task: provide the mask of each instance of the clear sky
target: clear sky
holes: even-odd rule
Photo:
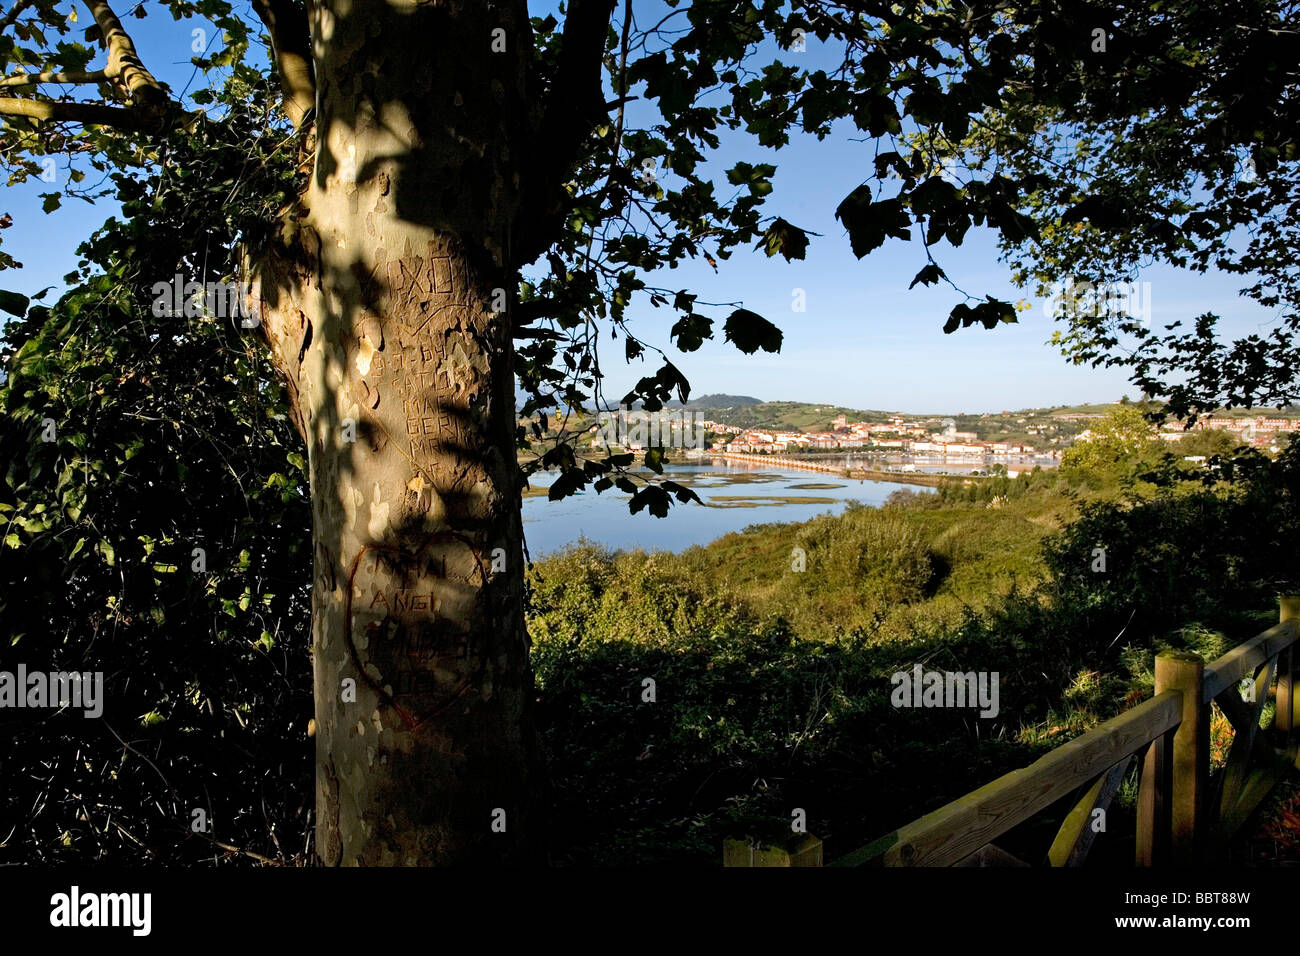
[[[960,296],[947,285],[906,288],[925,261],[919,242],[892,241],[860,262],[852,256],[845,231],[833,217],[838,203],[867,176],[873,144],[853,141],[848,127],[823,142],[801,134],[779,153],[758,148],[748,136],[728,136],[717,169],[739,161],[776,163],[778,170],[766,210],[815,233],[804,262],[769,259],[759,251],[741,251],[714,270],[701,261],[651,278],[653,283],[698,293],[701,301],[738,302],[776,323],[786,333],[782,352],[745,356],[726,342],[707,343],[696,353],[680,354],[669,344],[668,331],[678,313],[636,305],[630,311],[640,337],[664,347],[691,381],[694,396],[719,392],[865,408],[928,412],[974,412],[1115,400],[1122,394],[1138,395],[1121,371],[1073,367],[1046,342],[1054,326],[1037,299],[1016,325],[987,330],[977,326],[945,335],[941,327]],[[46,216],[37,195],[51,186],[35,181],[0,192],[0,213],[11,212],[15,224],[3,234],[5,250],[26,264],[23,270],[0,273],[0,287],[31,294],[50,284],[61,290],[62,276],[75,266],[77,245],[118,208],[115,203],[66,199],[62,208]],[[1239,333],[1267,324],[1273,315],[1238,295],[1239,282],[1222,275],[1199,276],[1168,268],[1151,268],[1140,279],[1150,283],[1151,319],[1156,325],[1214,310],[1224,317],[1226,330]],[[175,22],[151,3],[148,18],[125,20],[147,66],[178,91],[191,84],[191,30],[204,22]],[[976,295],[992,294],[1013,301],[1026,296],[1011,284],[1009,270],[998,261],[992,232],[974,227],[961,248],[938,247],[935,257],[957,285]],[[602,338],[607,397],[615,399],[655,367],[653,355],[644,363],[623,364],[622,343]],[[637,0],[637,22],[651,22],[658,4]],[[804,290],[806,312],[791,310],[796,288]],[[785,57],[825,57],[811,37],[808,52]],[[725,309],[711,310],[720,340]],[[680,182],[669,174],[661,179],[667,189]],[[248,4],[235,3],[252,20]],[[720,176],[719,194],[730,188]]]

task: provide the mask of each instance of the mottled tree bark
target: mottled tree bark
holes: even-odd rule
[[[265,329],[309,450],[315,553],[313,644],[316,708],[318,858],[327,866],[522,862],[534,853],[538,754],[529,717],[533,685],[522,613],[523,567],[508,299],[513,292],[509,237],[518,208],[518,104],[524,103],[524,3],[327,0],[313,9],[317,144],[311,186],[280,254],[265,256],[255,269]]]

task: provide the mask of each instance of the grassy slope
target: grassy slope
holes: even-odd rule
[[[1038,551],[1043,538],[1058,527],[1074,509],[1060,497],[1047,497],[1013,507],[990,508],[983,503],[936,508],[889,509],[912,528],[935,559],[933,575],[923,602],[896,606],[877,627],[880,636],[901,635],[922,624],[951,625],[960,620],[965,608],[984,609],[998,602],[1016,584],[1027,587],[1041,580],[1043,571]],[[784,614],[801,636],[825,639],[861,621],[854,613],[861,596],[833,583],[816,581],[818,570],[811,566],[806,573],[814,578],[815,603],[790,606],[791,554],[803,527],[798,524],[771,524],[751,527],[683,553],[680,560],[710,586],[723,587],[761,614]]]

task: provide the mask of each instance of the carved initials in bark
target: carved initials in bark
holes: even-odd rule
[[[481,648],[476,647],[464,622],[474,618],[482,588],[489,578],[478,547],[467,537],[454,531],[436,532],[415,552],[394,545],[372,544],[363,547],[351,565],[345,611],[345,641],[357,674],[412,731],[450,709],[478,680],[482,667]],[[358,621],[364,621],[362,641],[356,639]]]
[[[463,297],[466,284],[450,257],[439,253],[431,242],[425,257],[410,255],[388,261],[382,265],[387,282],[386,289],[381,295],[381,314],[395,316],[407,334],[415,335],[431,321],[455,306],[466,305]],[[378,291],[372,283],[371,295]]]
[[[376,427],[375,451],[393,439],[411,465],[410,481],[417,481],[409,504],[413,511],[426,512],[433,506],[432,494],[454,492],[467,480],[473,485],[486,477],[481,467],[462,453],[468,447],[465,429],[470,415],[485,412],[478,399],[486,394],[489,368],[474,334],[482,318],[467,301],[465,265],[429,244],[427,257],[409,256],[379,262],[369,273],[358,273],[364,304],[364,318],[355,327],[358,345],[354,367],[349,370],[352,392],[360,408],[371,414]],[[381,408],[386,394],[391,405]]]

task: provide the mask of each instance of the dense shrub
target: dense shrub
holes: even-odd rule
[[[68,278],[69,292],[51,307],[35,305],[5,327],[4,346],[13,352],[0,393],[0,514],[5,530],[0,556],[0,668],[104,672],[104,714],[6,709],[0,753],[0,862],[252,862],[257,856],[294,863],[310,857],[314,748],[305,731],[313,710],[309,647],[310,515],[300,438],[287,420],[284,392],[267,367],[261,346],[228,320],[153,316],[151,286],[176,274],[228,277],[235,237],[252,233],[262,205],[284,203],[293,149],[274,157],[226,149],[205,130],[174,134],[169,169],[209,182],[243,181],[242,197],[202,204],[153,180],[115,173],[124,212],[82,246],[83,268]],[[259,119],[231,114],[231,135],[246,133]],[[194,832],[195,810],[207,815],[207,832]]]
[[[298,442],[235,333],[217,323],[196,323],[174,335],[130,318],[95,292],[93,302],[74,312],[80,290],[63,301],[20,351],[1,394],[0,449],[8,465],[0,506],[8,531],[0,556],[0,618],[4,623],[0,670],[103,672],[105,709],[95,720],[73,711],[4,710],[0,831],[13,834],[0,849],[4,860],[192,861],[233,856],[212,840],[282,860],[302,856],[310,826],[312,749],[304,731],[312,712],[309,648],[310,516],[301,458],[288,450]],[[205,813],[211,828],[199,836],[190,827],[195,810]],[[56,441],[41,441],[42,420],[55,423]]]
[[[1109,624],[1132,617],[1139,628],[1167,632],[1191,620],[1228,625],[1240,610],[1269,607],[1277,594],[1300,589],[1300,557],[1294,544],[1298,530],[1294,468],[1289,455],[1231,488],[1188,487],[1186,481],[1151,500],[1139,502],[1102,501],[1085,504],[1078,519],[1052,541],[1044,554],[1061,604],[1084,610],[1096,620]]]

